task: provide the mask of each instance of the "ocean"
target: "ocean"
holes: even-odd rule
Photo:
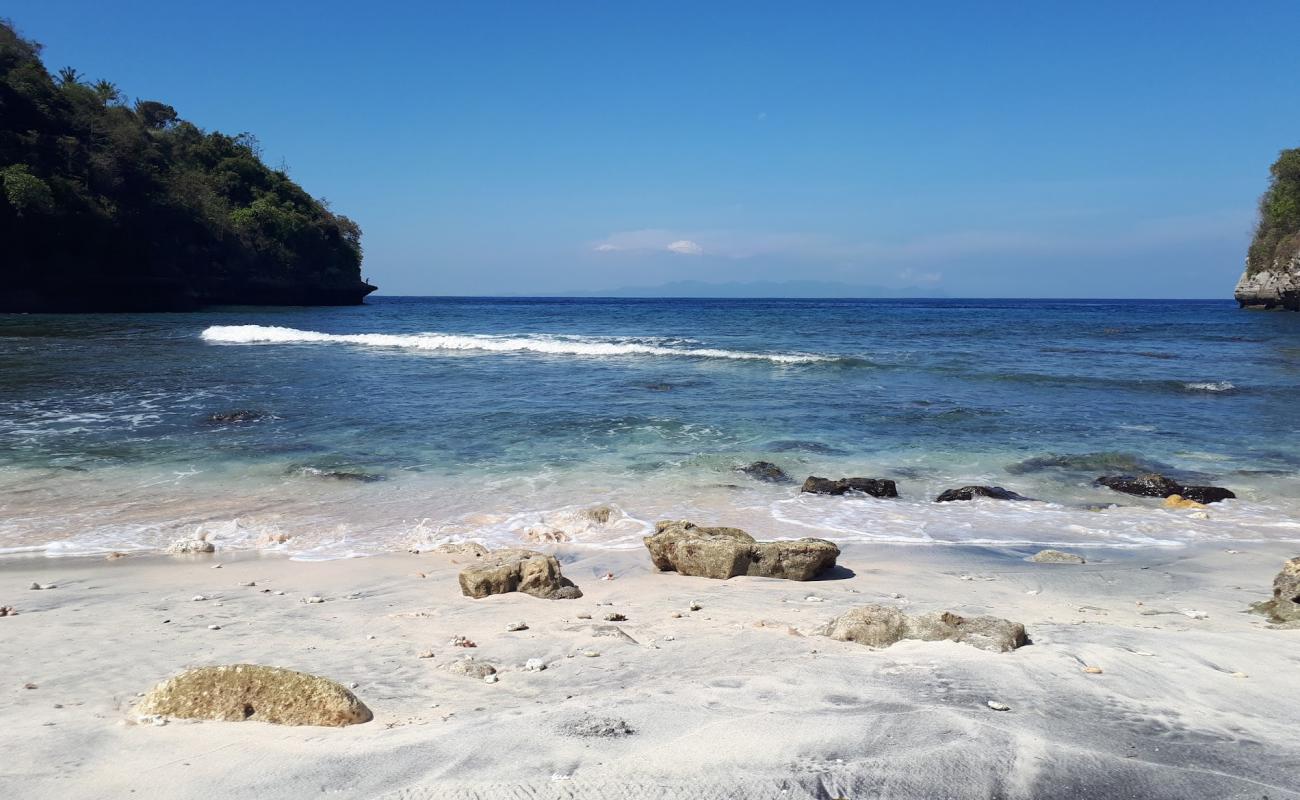
[[[658,518],[740,526],[761,538],[817,537],[923,545],[1175,547],[1195,541],[1300,540],[1300,315],[1242,312],[1229,301],[518,299],[376,297],[363,306],[336,308],[226,308],[197,313],[76,316],[0,315],[0,552],[58,555],[159,550],[176,539],[204,535],[222,549],[259,549],[310,559],[349,557],[469,539],[496,546],[566,541],[585,547],[634,548]],[[1093,485],[1097,476],[1144,471],[1231,488],[1239,498],[1190,513]],[[898,481],[899,499],[802,495],[798,487],[808,475],[884,477]],[[941,490],[969,484],[1001,485],[1042,502],[933,503]],[[756,460],[777,463],[794,481],[763,483],[735,469]]]

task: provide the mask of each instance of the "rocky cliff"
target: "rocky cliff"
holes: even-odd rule
[[[1287,263],[1278,263],[1253,273],[1247,269],[1236,286],[1234,297],[1242,308],[1300,311],[1300,252],[1291,257]]]
[[[1233,294],[1241,307],[1300,311],[1300,148],[1282,151],[1270,170],[1271,182],[1259,204],[1259,221],[1247,255],[1245,270]]]
[[[208,304],[311,305],[357,304],[375,288],[361,279],[361,228],[292,181],[285,171],[265,165],[255,136],[206,131],[180,118],[171,106],[150,99],[130,102],[111,81],[90,82],[70,67],[52,77],[39,58],[40,46],[19,36],[13,27],[0,18],[0,312],[185,310]]]

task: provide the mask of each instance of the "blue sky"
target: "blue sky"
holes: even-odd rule
[[[43,43],[48,67],[75,66],[92,79],[112,79],[131,97],[163,100],[204,128],[257,134],[267,159],[363,225],[367,276],[387,294],[551,293],[698,280],[714,282],[812,280],[942,291],[953,296],[1228,297],[1239,274],[1269,164],[1281,148],[1300,146],[1299,53],[1287,37],[1300,19],[1295,2],[953,3],[900,4],[639,2],[291,3],[74,2],[9,0],[2,11],[27,36]]]

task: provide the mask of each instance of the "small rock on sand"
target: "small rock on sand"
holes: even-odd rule
[[[605,615],[604,620],[612,622],[619,622],[626,621],[627,617],[621,613],[613,612]]]
[[[524,621],[515,621],[517,622],[509,623],[506,627],[507,632],[527,631],[529,627]]]
[[[169,545],[166,552],[169,554],[187,554],[210,553],[215,552],[215,547],[213,543],[199,538],[176,540]]]
[[[525,663],[523,669],[530,672],[538,672],[543,671],[547,668],[543,659],[539,658],[530,658]]]
[[[499,676],[495,674],[489,674],[484,676],[483,679],[484,683],[493,684],[499,681]]]
[[[1008,652],[1024,645],[1029,641],[1023,625],[1003,619],[989,616],[966,618],[949,611],[910,616],[895,608],[874,604],[850,610],[832,621],[825,631],[826,635],[841,641],[850,641],[876,648],[883,648],[905,639],[928,641],[953,641],[995,652]]]
[[[1029,558],[1029,561],[1036,563],[1063,564],[1085,564],[1086,560],[1083,556],[1051,549],[1046,549],[1038,552]]]
[[[578,719],[560,725],[559,732],[563,735],[585,738],[620,738],[633,735],[635,731],[625,720],[608,717],[585,716]]]
[[[1103,674],[1103,669],[1099,667],[1095,666],[1086,666],[1081,670],[1087,674]]]
[[[1001,702],[992,700],[988,700],[986,703],[989,708],[995,711],[1010,711],[1010,706]]]
[[[49,590],[56,589],[58,585],[52,584],[42,584],[34,582],[30,585],[29,589],[34,590]]]
[[[697,611],[702,610],[703,606],[698,602],[692,602],[689,606],[689,611]]]
[[[492,664],[471,658],[465,658],[450,663],[447,667],[447,672],[477,679],[483,679],[498,672]]]
[[[489,551],[487,548],[476,542],[469,541],[465,542],[459,542],[445,543],[434,548],[435,552],[451,555],[463,555],[478,558],[488,555]]]
[[[0,617],[14,616],[18,613],[16,609],[12,606],[0,606]]]

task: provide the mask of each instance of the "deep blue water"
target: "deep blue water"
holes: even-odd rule
[[[574,502],[621,502],[639,490],[656,498],[648,505],[723,515],[732,501],[739,515],[788,497],[731,472],[734,465],[759,458],[779,463],[801,479],[809,472],[892,476],[917,504],[950,481],[1009,483],[1060,503],[1106,499],[1089,483],[1098,465],[1147,465],[1235,487],[1273,510],[1286,509],[1300,462],[1300,315],[1242,312],[1229,301],[815,300],[691,300],[377,298],[362,307],[293,309],[234,308],[187,314],[0,317],[0,488],[8,488],[7,507],[32,521],[0,527],[0,547],[31,544],[39,526],[58,519],[61,540],[96,536],[111,528],[119,543],[142,541],[206,519],[201,512],[176,520],[144,507],[137,539],[129,539],[132,517],[108,504],[114,495],[191,502],[197,493],[212,500],[212,517],[247,518],[310,496],[317,528],[338,497],[340,525],[356,527],[357,502],[369,504],[377,527],[393,531],[417,516],[443,524],[473,512],[540,512]],[[1058,466],[1018,463],[1038,456],[1112,454]],[[455,514],[418,513],[411,496],[438,496]],[[239,409],[265,415],[252,422],[213,424],[207,416]],[[278,526],[293,529],[298,511],[280,512]],[[37,502],[62,505],[42,521]],[[733,484],[734,501],[709,495]],[[96,514],[76,510],[79,494]]]

